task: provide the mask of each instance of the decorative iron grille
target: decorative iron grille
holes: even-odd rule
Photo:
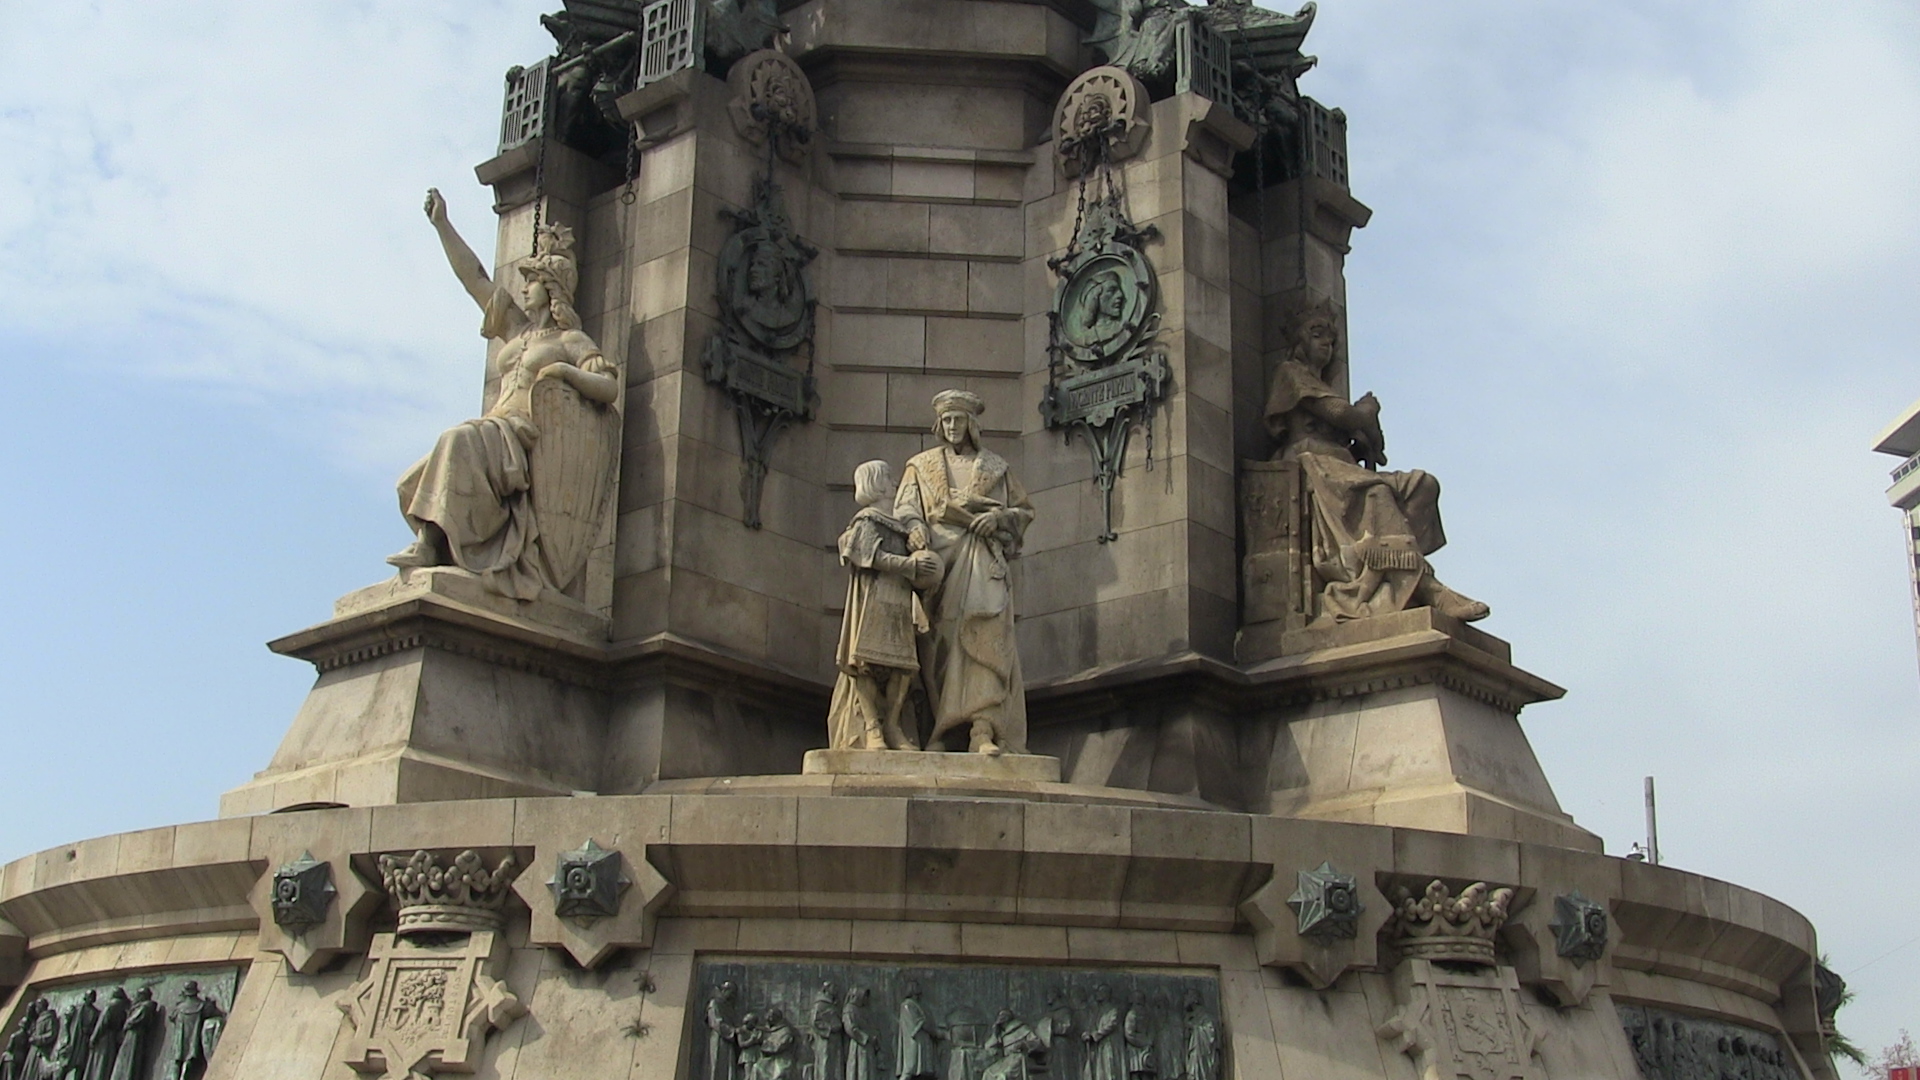
[[[1230,42],[1199,17],[1195,16],[1181,20],[1176,27],[1176,93],[1193,92],[1232,109],[1235,103],[1232,86]]]
[[[1304,173],[1334,182],[1344,189],[1350,188],[1348,165],[1346,116],[1343,110],[1329,109],[1310,98],[1303,97],[1305,127],[1304,152]]]
[[[543,134],[546,122],[550,59],[543,59],[530,67],[511,69],[507,75],[498,152],[502,153],[530,142]]]
[[[682,69],[697,66],[701,61],[704,48],[704,4],[698,0],[655,0],[643,9],[640,65],[636,86],[644,86]]]

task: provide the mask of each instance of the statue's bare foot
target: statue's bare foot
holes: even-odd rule
[[[886,740],[880,728],[876,726],[867,728],[864,735],[862,748],[868,750],[884,750],[889,748]]]
[[[1474,622],[1485,618],[1491,613],[1488,605],[1459,593],[1430,576],[1423,591],[1429,604],[1439,613],[1464,622]]]

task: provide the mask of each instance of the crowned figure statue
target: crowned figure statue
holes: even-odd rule
[[[425,208],[457,277],[483,313],[482,335],[501,343],[495,362],[501,375],[497,396],[484,415],[444,431],[430,453],[405,472],[397,487],[402,515],[415,533],[414,543],[386,560],[401,569],[450,566],[476,574],[490,591],[519,600],[535,600],[546,590],[574,596],[612,490],[620,426],[618,404],[622,390],[618,372],[583,329],[572,302],[579,278],[571,230],[557,223],[539,228],[534,255],[518,264],[519,291],[495,282],[448,220],[444,198],[429,190]]]
[[[1441,485],[1431,474],[1419,470],[1387,471],[1379,402],[1371,392],[1351,403],[1328,382],[1341,342],[1336,318],[1326,306],[1312,306],[1295,313],[1287,327],[1288,350],[1273,372],[1263,419],[1277,445],[1274,460],[1298,460],[1312,507],[1312,564],[1323,583],[1315,624],[1324,625],[1425,606],[1466,622],[1487,617],[1489,607],[1440,583],[1426,558],[1446,543],[1438,506]]]

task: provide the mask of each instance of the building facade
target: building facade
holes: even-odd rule
[[[1899,456],[1903,460],[1892,472],[1892,485],[1887,492],[1889,501],[1903,516],[1903,543],[1907,558],[1911,592],[1916,618],[1916,637],[1920,642],[1920,400],[1905,409],[1877,439],[1874,448],[1878,452]]]

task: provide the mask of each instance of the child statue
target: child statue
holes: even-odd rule
[[[888,463],[876,459],[857,466],[854,474],[855,496],[861,507],[838,540],[841,562],[852,567],[836,660],[839,671],[828,718],[830,745],[836,749],[920,749],[919,740],[906,734],[900,723],[908,693],[919,671],[916,634],[929,629],[915,590],[930,588],[940,579],[943,568],[940,557],[932,551],[909,552],[907,527],[881,510],[894,502],[894,479]]]

